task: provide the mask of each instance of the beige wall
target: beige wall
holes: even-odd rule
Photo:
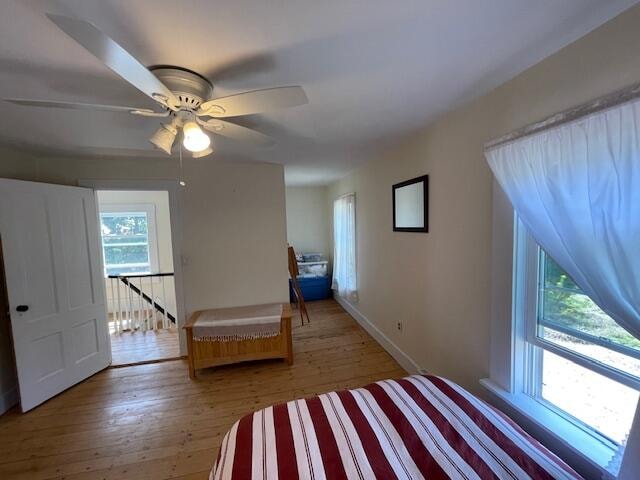
[[[185,178],[188,186],[180,191],[180,230],[183,257],[184,297],[186,313],[205,308],[288,301],[288,272],[287,268],[284,172],[282,165],[232,162],[227,162],[222,158],[190,160],[185,163]],[[0,148],[0,177],[73,185],[80,179],[177,179],[177,161],[173,159],[96,159],[54,158],[26,154]]]
[[[322,253],[327,257],[331,256],[331,231],[329,227],[329,214],[326,200],[327,196],[327,187],[286,187],[286,196],[287,240],[298,253]]]
[[[283,166],[272,164],[226,162],[222,159],[188,160],[185,164],[186,188],[181,189],[180,206],[186,312],[211,307],[284,301],[288,298],[286,242],[285,195]],[[177,179],[177,162],[173,159],[88,159],[40,157],[7,151],[0,151],[0,177],[74,185],[81,179]]]
[[[328,203],[342,193],[356,191],[357,253],[359,289],[357,309],[423,368],[450,377],[476,393],[481,393],[478,380],[489,374],[492,214],[492,176],[483,156],[483,142],[572,106],[640,81],[640,8],[635,7],[488,94],[449,114],[398,148],[372,161],[329,187]],[[430,174],[430,234],[392,233],[391,184],[423,174]],[[395,328],[398,319],[405,324],[402,333]]]

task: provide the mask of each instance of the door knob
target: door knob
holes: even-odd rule
[[[17,311],[23,313],[21,312],[25,312],[29,310],[29,306],[27,305],[18,305],[16,308]]]

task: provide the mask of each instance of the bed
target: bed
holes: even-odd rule
[[[397,380],[380,381],[358,389],[334,392],[269,407],[245,416],[236,422],[224,438],[215,464],[210,474],[210,480],[371,479],[542,479],[559,479],[574,480],[582,478],[562,461],[526,433],[505,415],[450,381],[441,377],[416,375]]]

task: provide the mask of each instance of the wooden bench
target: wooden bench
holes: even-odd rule
[[[289,304],[283,304],[280,325],[280,333],[274,337],[239,340],[194,340],[193,328],[202,313],[215,313],[217,310],[204,310],[194,312],[184,327],[187,335],[189,377],[194,379],[196,375],[195,370],[204,368],[247,361],[278,358],[284,358],[290,366],[293,362],[291,323],[292,312]]]

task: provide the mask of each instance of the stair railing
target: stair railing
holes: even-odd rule
[[[110,321],[114,322],[114,330],[118,333],[128,330],[132,331],[137,330],[155,330],[160,327],[166,329],[176,324],[175,316],[167,310],[167,289],[165,279],[169,277],[173,277],[174,273],[137,274],[108,275],[109,291],[111,295],[109,305]],[[170,293],[174,291],[172,286]],[[154,279],[159,279],[155,283]]]

